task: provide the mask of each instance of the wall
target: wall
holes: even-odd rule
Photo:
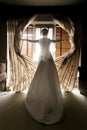
[[[81,67],[79,69],[80,74],[79,81],[79,87],[81,94],[85,95],[86,97],[87,95],[87,14],[85,13],[84,12],[82,23],[82,31],[81,35],[82,33],[81,38],[82,36],[81,45],[82,45],[81,50]]]
[[[7,53],[7,33],[6,20],[4,19],[0,19],[0,62],[5,62],[6,61]]]

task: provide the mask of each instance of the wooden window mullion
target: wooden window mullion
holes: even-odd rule
[[[60,57],[62,54],[62,42],[60,42]],[[60,40],[62,40],[62,28],[60,28]]]

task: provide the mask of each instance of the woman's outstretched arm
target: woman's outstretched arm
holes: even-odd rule
[[[39,42],[39,40],[34,40],[26,39],[22,39],[22,41],[26,41],[30,42],[35,43]]]
[[[61,42],[68,41],[68,39],[63,39],[59,40],[51,40],[51,42]]]

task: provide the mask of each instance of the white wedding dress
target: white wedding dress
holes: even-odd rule
[[[40,54],[38,67],[36,71],[33,79],[29,88],[25,102],[26,109],[27,109],[30,114],[33,118],[34,119],[39,122],[45,124],[54,124],[59,122],[63,120],[64,109],[63,104],[63,99],[60,87],[59,78],[58,80],[58,75],[54,61],[50,52],[50,39],[46,37],[45,37],[41,39],[40,38],[39,43],[41,48],[41,52]]]

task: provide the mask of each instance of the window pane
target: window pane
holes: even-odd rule
[[[33,47],[32,43],[31,43],[27,41],[23,41],[22,46],[21,54],[26,55],[32,57],[32,51]],[[21,38],[26,39],[32,39],[33,37],[33,27],[27,27],[24,32],[23,35],[23,37]]]

